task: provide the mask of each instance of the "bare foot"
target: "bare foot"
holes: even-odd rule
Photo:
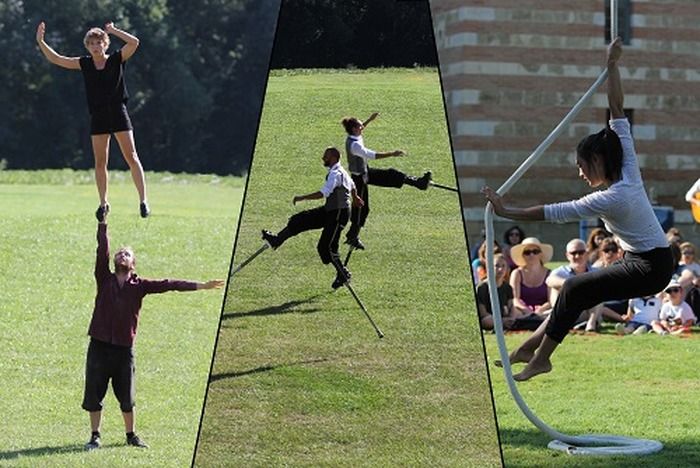
[[[528,363],[532,358],[534,354],[534,351],[519,348],[510,353],[509,360],[511,365],[518,363]],[[503,367],[501,360],[495,360],[493,364],[497,367]]]
[[[551,361],[547,360],[541,363],[536,360],[531,360],[533,361],[529,362],[525,369],[519,373],[513,376],[514,380],[519,381],[525,381],[537,375],[550,372],[552,370],[552,366]]]

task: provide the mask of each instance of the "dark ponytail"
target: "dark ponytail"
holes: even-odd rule
[[[577,147],[577,156],[588,164],[592,162],[593,155],[596,154],[602,158],[605,178],[613,182],[619,181],[622,177],[622,169],[623,155],[621,143],[617,134],[607,127],[597,133],[590,135],[581,140]]]

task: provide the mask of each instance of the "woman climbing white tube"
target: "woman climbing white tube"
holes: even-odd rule
[[[623,96],[617,63],[622,51],[619,37],[608,48],[607,66],[608,76],[608,98],[612,116],[611,127],[584,139],[577,150],[580,175],[593,187],[607,185],[607,190],[597,192],[575,201],[543,206],[516,208],[504,204],[501,197],[541,155],[575,116],[588,98],[605,78],[604,73],[561,123],[498,191],[485,187],[483,192],[490,201],[485,214],[487,245],[493,245],[493,209],[499,215],[513,219],[565,221],[596,215],[605,220],[609,229],[620,237],[629,253],[613,272],[608,270],[594,275],[581,275],[581,279],[570,282],[563,299],[557,302],[551,319],[518,349],[508,357],[503,337],[500,317],[494,317],[497,339],[507,381],[514,399],[527,418],[538,428],[558,440],[550,443],[550,447],[574,453],[599,454],[643,454],[656,452],[663,447],[658,441],[638,440],[617,436],[569,436],[558,432],[545,424],[532,413],[522,399],[514,383],[510,367],[511,361],[528,363],[525,369],[514,378],[518,380],[525,380],[552,369],[549,357],[566,334],[571,317],[590,302],[600,303],[602,298],[631,297],[642,290],[654,292],[663,289],[671,274],[670,250],[645,194],[627,121],[622,110]],[[577,447],[589,444],[613,444],[613,447]],[[494,275],[491,258],[486,261],[490,278]],[[492,308],[498,307],[498,297],[491,292]],[[634,228],[631,227],[629,206],[633,206]],[[645,228],[640,230],[639,217],[641,212]],[[615,19],[616,5],[612,1],[613,15]],[[492,256],[492,250],[487,248],[487,258]],[[612,21],[614,33],[617,22]],[[629,196],[636,202],[630,203]]]

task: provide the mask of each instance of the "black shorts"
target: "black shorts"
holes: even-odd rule
[[[89,412],[101,411],[103,407],[103,400],[106,394],[109,381],[111,378],[113,391],[119,403],[122,412],[131,412],[135,404],[135,372],[133,348],[114,345],[96,340],[91,338],[87,353],[86,372],[84,398],[82,404],[82,408]]]
[[[133,128],[125,103],[106,106],[91,112],[91,135],[106,134],[110,134],[118,132],[132,130]]]

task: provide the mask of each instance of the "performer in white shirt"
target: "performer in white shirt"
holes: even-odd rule
[[[368,185],[396,188],[401,188],[404,184],[415,187],[421,190],[427,190],[433,175],[429,170],[420,177],[411,176],[392,168],[388,169],[378,169],[369,167],[366,160],[370,160],[404,156],[405,152],[401,150],[396,150],[388,152],[378,152],[365,147],[362,134],[366,126],[377,117],[379,113],[373,113],[364,123],[355,117],[346,117],[341,122],[348,135],[346,142],[346,150],[348,161],[348,169],[351,174],[357,188],[358,196],[363,199],[365,205],[353,207],[351,215],[351,225],[346,235],[346,243],[354,248],[362,250],[366,248],[359,238],[360,229],[364,226],[370,210]]]
[[[290,217],[286,226],[276,235],[267,230],[262,230],[262,237],[273,249],[277,249],[289,238],[307,230],[323,229],[316,248],[323,264],[332,263],[336,269],[337,275],[332,287],[337,289],[350,279],[351,274],[340,262],[338,250],[339,238],[341,233],[348,221],[352,204],[362,206],[363,202],[357,195],[355,185],[350,176],[340,164],[340,151],[334,147],[329,147],[323,153],[322,160],[324,165],[329,171],[324,184],[319,190],[305,195],[293,196],[293,204],[305,200],[313,200],[325,198],[325,202],[323,206],[297,213]]]

